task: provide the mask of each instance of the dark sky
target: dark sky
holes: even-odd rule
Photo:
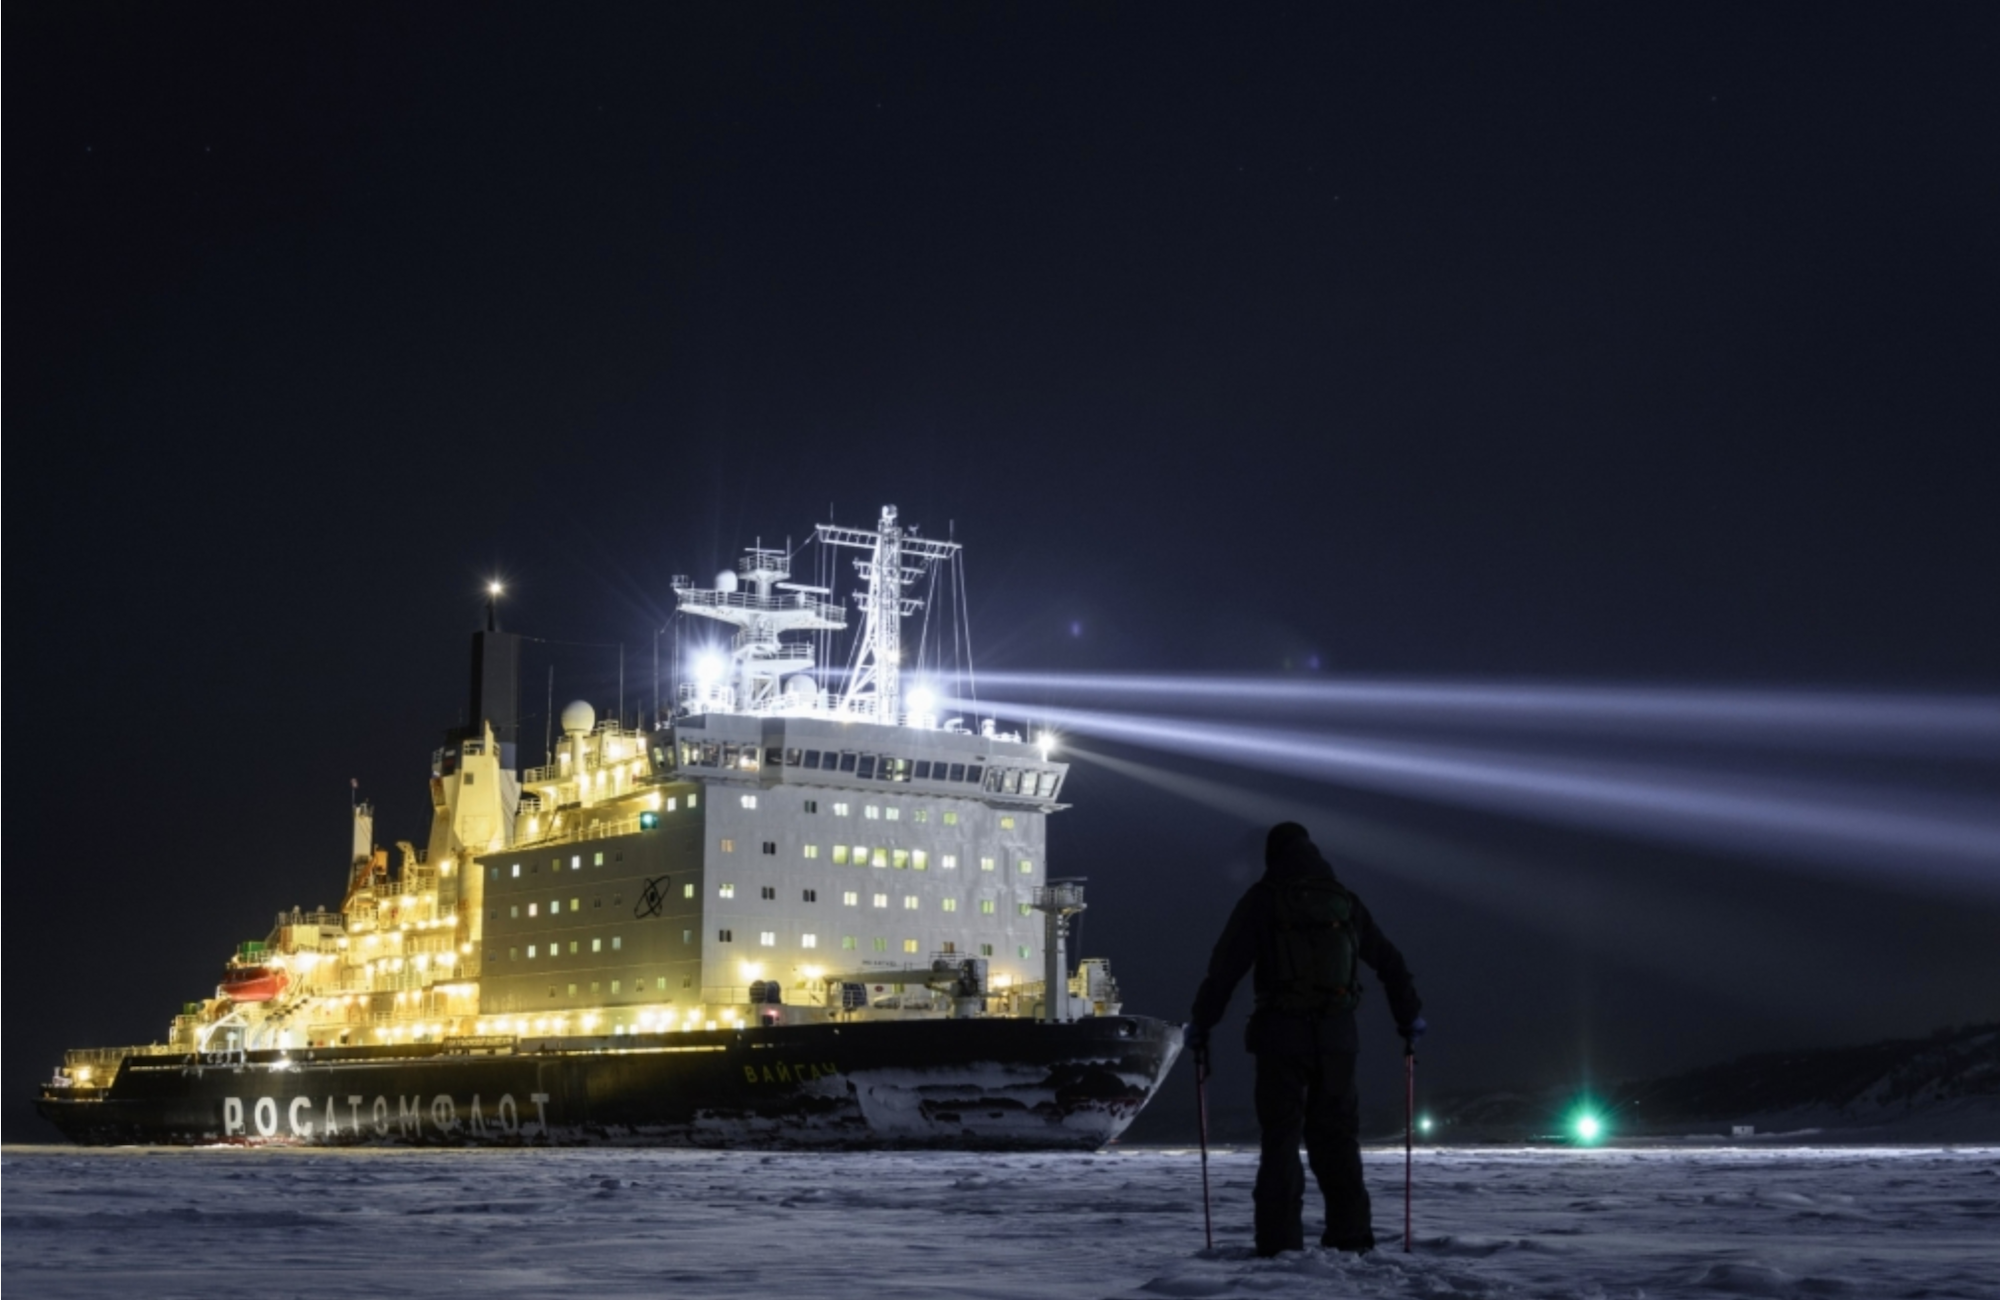
[[[148,1040],[278,908],[340,901],[350,776],[379,801],[384,839],[423,838],[428,752],[462,709],[465,644],[489,572],[509,579],[511,627],[559,639],[627,643],[637,693],[678,572],[711,573],[744,543],[872,517],[880,503],[965,542],[981,662],[1016,670],[1277,672],[1317,654],[1327,675],[2000,691],[2000,529],[1990,442],[2000,428],[2000,11],[1991,6],[1152,6],[61,6],[10,8],[5,46],[7,594],[6,1135],[35,1136],[24,1102],[65,1045]],[[1176,761],[1166,766],[1437,843],[1518,880],[1529,918],[1356,862],[1350,876],[1412,959],[1439,1025],[1427,1070],[1439,1087],[1658,1071],[1759,1047],[1860,1040],[2000,1014],[2000,904],[1849,875],[1840,877]],[[1134,1009],[1180,1017],[1237,881],[1225,866],[1247,823],[1085,763],[1051,832],[1057,868],[1092,877],[1085,948],[1112,956]],[[616,695],[607,655],[576,650],[558,663],[566,694]],[[1393,1101],[1394,1041],[1375,1011],[1371,1095]]]

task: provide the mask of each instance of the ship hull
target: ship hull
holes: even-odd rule
[[[853,1149],[1096,1149],[1118,1136],[1157,1089],[1182,1045],[1179,1027],[1145,1017],[1113,1016],[1056,1024],[1004,1019],[920,1020],[786,1026],[494,1046],[349,1048],[231,1058],[129,1057],[108,1090],[45,1089],[37,1109],[74,1142],[91,1145],[598,1145]]]

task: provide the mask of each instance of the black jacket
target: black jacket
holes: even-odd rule
[[[1286,846],[1238,903],[1213,951],[1206,977],[1196,994],[1190,1021],[1204,1030],[1219,1022],[1239,981],[1254,968],[1259,1007],[1253,1014],[1247,1037],[1252,1052],[1307,1052],[1315,1050],[1355,1050],[1358,1042],[1353,1011],[1340,1011],[1316,1019],[1263,1006],[1268,989],[1276,931],[1274,883],[1298,876],[1335,876],[1331,867],[1311,841],[1300,840]],[[1356,896],[1353,920],[1359,939],[1359,957],[1381,980],[1399,1031],[1405,1034],[1423,1006],[1401,953],[1384,936],[1363,902]]]

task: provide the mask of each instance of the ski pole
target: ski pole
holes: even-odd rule
[[[1413,1040],[1406,1040],[1406,1157],[1404,1253],[1412,1253],[1412,1240],[1413,1135],[1414,1131],[1414,1067],[1416,1059]]]
[[[1208,1062],[1206,1046],[1196,1051],[1194,1059],[1198,1108],[1205,1237],[1206,1248],[1213,1252],[1212,1218],[1208,1162],[1208,1129],[1206,1117],[1205,1084]]]

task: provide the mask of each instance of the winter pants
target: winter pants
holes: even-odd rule
[[[1355,1055],[1351,1052],[1297,1053],[1259,1052],[1254,1100],[1263,1138],[1254,1194],[1256,1251],[1263,1256],[1301,1248],[1304,1177],[1299,1150],[1302,1141],[1325,1203],[1327,1225],[1321,1244],[1345,1250],[1362,1250],[1374,1247],[1370,1200],[1363,1181],[1358,1141],[1358,1095],[1355,1083]]]

